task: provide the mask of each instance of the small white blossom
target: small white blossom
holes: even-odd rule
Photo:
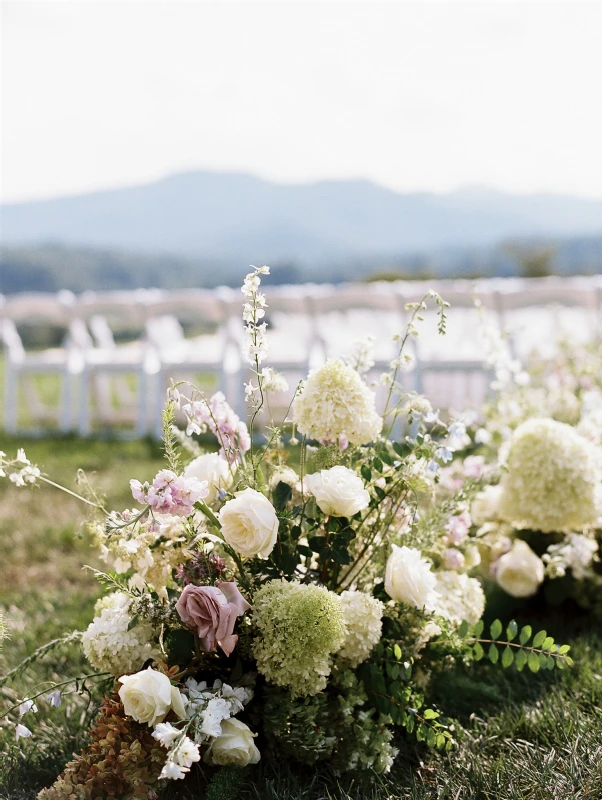
[[[25,699],[19,706],[18,712],[20,717],[29,712],[36,713],[38,710],[37,706],[34,701],[29,699]]]
[[[15,732],[17,742],[21,738],[28,738],[33,735],[31,731],[25,726],[20,723],[16,725]]]

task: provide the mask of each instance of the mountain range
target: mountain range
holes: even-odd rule
[[[487,248],[509,238],[540,237],[588,237],[602,234],[602,201],[544,194],[521,196],[475,187],[443,195],[395,192],[364,180],[330,180],[309,184],[279,185],[245,174],[196,171],[172,175],[147,185],[2,206],[2,243],[10,248],[46,245],[126,251],[146,257],[171,256],[227,267],[274,262],[297,264],[308,276],[319,276],[324,265],[366,262],[377,265],[395,261],[400,255],[458,248]]]

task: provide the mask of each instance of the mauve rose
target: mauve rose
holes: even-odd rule
[[[233,633],[236,618],[251,608],[240,592],[235,582],[226,582],[222,581],[213,586],[204,586],[186,585],[176,605],[176,609],[180,617],[185,624],[195,629],[203,647],[208,652],[215,651],[218,643],[227,656],[231,654],[239,637]]]

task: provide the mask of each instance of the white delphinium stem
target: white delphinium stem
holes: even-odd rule
[[[413,365],[411,355],[404,357],[404,349],[410,337],[417,338],[419,333],[416,323],[423,320],[421,313],[427,309],[427,299],[433,299],[436,303],[439,320],[438,325],[438,332],[444,335],[446,328],[446,320],[445,309],[449,307],[449,303],[445,302],[437,292],[429,290],[420,301],[406,304],[405,309],[412,313],[403,333],[394,335],[393,340],[399,342],[398,355],[392,362],[391,371],[381,376],[382,383],[389,388],[383,414],[383,419],[392,414],[393,420],[386,438],[389,438],[394,425],[395,412],[398,407],[399,403],[389,408],[393,393],[397,385],[397,379],[400,369],[409,368]]]
[[[253,267],[253,271],[246,275],[241,290],[245,297],[243,308],[243,320],[246,325],[243,354],[257,380],[258,385],[254,386],[252,380],[245,386],[245,396],[247,401],[253,403],[253,411],[250,422],[251,452],[251,461],[253,464],[253,434],[254,422],[264,403],[264,391],[265,373],[259,368],[268,351],[268,344],[266,335],[267,323],[261,321],[265,316],[265,310],[267,304],[265,295],[259,291],[262,276],[271,274],[268,266],[259,267]]]

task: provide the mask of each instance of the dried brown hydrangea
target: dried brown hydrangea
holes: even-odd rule
[[[91,743],[70,761],[63,772],[52,786],[39,792],[38,800],[150,800],[157,797],[158,777],[165,759],[165,751],[153,737],[149,728],[126,717],[121,703],[115,695],[103,702],[98,720],[91,731]]]

